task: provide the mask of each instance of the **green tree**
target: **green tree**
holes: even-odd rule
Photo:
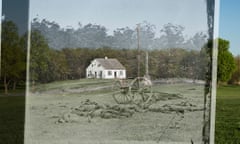
[[[50,49],[48,65],[49,69],[48,67],[48,81],[65,80],[67,79],[67,76],[69,72],[69,69],[67,63],[66,58],[63,52],[58,50]]]
[[[31,38],[30,57],[30,80],[34,86],[35,81],[36,82],[47,82],[47,79],[45,79],[49,76],[47,75],[49,56],[49,48],[46,39],[41,35],[39,31],[34,30],[34,31],[31,32]]]
[[[219,38],[218,41],[218,67],[217,71],[218,70],[217,74],[218,82],[227,82],[231,77],[236,68],[236,66],[234,58],[232,54],[229,50],[229,41]]]
[[[239,55],[235,57],[236,69],[234,73],[233,73],[231,78],[229,82],[231,84],[239,84],[240,80],[240,55]]]
[[[21,78],[23,73],[25,70],[26,63],[25,60],[24,51],[20,45],[19,44],[19,39],[17,26],[11,21],[4,21],[2,24],[2,39],[1,48],[2,46],[1,55],[1,78],[2,76],[4,82],[5,94],[9,94],[8,93],[9,86],[12,82],[15,89],[16,82]]]

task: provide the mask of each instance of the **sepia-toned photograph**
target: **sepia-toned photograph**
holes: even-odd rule
[[[210,129],[211,65],[213,29],[213,9],[214,5],[205,0],[194,1],[190,0],[100,0],[50,0],[30,0],[29,7],[29,18],[30,32],[28,50],[28,67],[25,128],[25,144],[128,144],[146,143],[150,144],[161,143],[186,143],[193,144],[209,142]]]

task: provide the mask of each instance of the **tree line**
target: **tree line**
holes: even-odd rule
[[[126,68],[128,77],[137,77],[137,56],[138,52],[137,49],[115,48],[108,47],[90,48],[71,48],[55,49],[49,47],[47,39],[37,30],[33,30],[31,36],[31,51],[30,72],[32,81],[43,83],[59,80],[76,79],[86,78],[86,69],[93,59],[98,58],[104,58],[105,56],[118,59]],[[148,50],[144,49],[140,50],[140,72],[143,77],[145,70],[145,53],[148,52],[149,58],[149,74],[153,79],[166,78],[172,78],[174,77],[205,80],[206,74],[209,70],[209,65],[211,54],[211,50],[212,46],[210,41],[202,46],[201,50],[197,50],[181,48],[149,49]],[[217,77],[219,82],[226,82],[231,83],[234,81],[239,81],[239,64],[239,57],[234,58],[232,54],[229,51],[229,41],[219,38],[218,70]]]
[[[218,41],[218,45],[217,70],[217,83],[220,84],[240,84],[239,82],[240,78],[240,64],[239,55],[234,57],[234,55],[229,51],[230,45],[230,41],[220,38],[218,38],[217,41]],[[207,44],[209,48],[207,54],[208,52],[211,58],[212,55],[213,41],[211,41],[207,43]]]
[[[54,81],[86,78],[86,68],[94,58],[104,58],[105,56],[118,59],[126,68],[128,77],[137,77],[137,49],[129,48],[114,48],[105,46],[105,47],[92,48],[78,47],[68,47],[60,49],[56,49],[49,46],[49,40],[39,30],[33,29],[31,32],[30,59],[29,64],[30,71],[29,75],[31,83],[46,83]],[[204,80],[207,72],[209,71],[209,65],[211,53],[211,44],[207,43],[199,50],[191,49],[187,49],[183,47],[178,47],[158,49],[141,49],[140,54],[141,59],[140,66],[141,75],[144,75],[145,71],[145,53],[148,52],[149,56],[149,73],[152,79],[169,78],[177,77],[181,78],[198,79]],[[1,58],[1,79],[6,94],[9,88],[15,89],[18,84],[25,83],[26,80],[27,34],[21,35],[18,34],[18,30],[15,24],[10,21],[3,21],[2,25]],[[218,80],[230,82],[232,83],[239,82],[240,68],[239,63],[239,56],[234,59],[232,54],[228,51],[229,47],[229,42],[226,40],[220,39],[219,44],[218,73]]]
[[[229,81],[230,84],[236,84],[240,85],[240,55],[236,56],[235,55],[234,59],[236,66],[235,65],[235,70],[233,72]]]
[[[7,95],[9,87],[10,88],[14,90],[15,90],[17,85],[20,83],[25,84],[26,76],[26,58],[27,50],[26,39],[26,35],[20,36],[18,33],[18,29],[16,25],[11,21],[3,21],[2,23],[2,27],[1,48],[1,71],[0,75],[1,77],[1,82],[3,82],[4,91]]]
[[[58,80],[77,79],[86,78],[86,69],[93,59],[98,58],[103,58],[106,56],[110,58],[115,58],[119,60],[126,68],[128,77],[137,77],[137,56],[138,52],[137,49],[116,49],[108,47],[103,47],[94,49],[88,48],[64,48],[60,50],[53,49],[48,46],[47,41],[41,34],[40,32],[35,30],[31,35],[30,75],[32,82],[44,83]],[[152,50],[148,50],[149,58],[149,72],[152,78],[156,79],[160,78],[164,78],[181,77],[195,79],[203,79],[207,69],[207,65],[208,59],[207,55],[204,49],[200,51],[194,50],[188,50],[181,48],[170,48],[168,49]],[[141,56],[140,65],[141,76],[145,74],[145,56],[146,50],[140,50],[140,58]]]

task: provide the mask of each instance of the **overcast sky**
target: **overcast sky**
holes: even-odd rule
[[[191,35],[197,32],[202,31],[207,31],[207,22],[206,5],[205,0],[30,0],[30,19],[37,17],[41,19],[45,18],[50,21],[54,21],[61,25],[62,27],[71,26],[75,28],[78,26],[78,21],[84,25],[89,23],[102,25],[109,29],[108,33],[112,33],[113,29],[125,27],[135,28],[137,23],[142,23],[140,22],[146,21],[157,26],[157,30],[161,29],[164,24],[171,23],[181,25],[187,29],[185,31],[187,35]]]

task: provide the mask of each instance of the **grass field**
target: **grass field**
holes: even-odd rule
[[[25,104],[25,97],[23,96],[0,96],[0,144],[23,144],[24,136],[24,122]]]
[[[240,142],[240,86],[220,86],[217,91],[217,97],[216,116],[216,130],[215,132],[216,136],[215,143],[218,144],[239,144]]]

